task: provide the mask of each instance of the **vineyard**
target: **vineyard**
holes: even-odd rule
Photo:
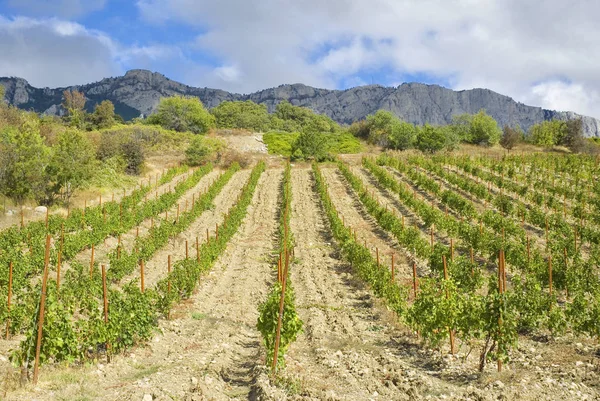
[[[292,163],[273,156],[244,168],[234,162],[227,168],[209,163],[199,167],[174,167],[113,199],[95,199],[92,206],[69,210],[68,216],[50,215],[39,221],[19,224],[0,232],[0,266],[1,390],[5,399],[132,399],[136,400],[319,399],[338,400],[487,399],[598,399],[600,392],[600,184],[597,158],[546,153],[509,155],[504,157],[441,155],[427,157],[413,151],[339,158],[328,163]]]

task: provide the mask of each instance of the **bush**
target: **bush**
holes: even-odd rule
[[[124,159],[127,164],[125,168],[125,173],[132,175],[138,175],[141,173],[141,169],[145,160],[145,156],[143,147],[140,141],[134,138],[129,138],[131,139],[125,142],[121,146],[121,151]]]
[[[300,134],[298,133],[293,133],[273,131],[263,135],[263,141],[266,145],[268,149],[269,154],[273,154],[280,155],[287,157],[292,156],[292,145],[297,139]]]
[[[198,134],[204,133],[215,126],[215,117],[208,112],[198,98],[194,97],[189,97],[175,96],[161,99],[156,112],[147,118],[146,123],[159,125],[165,128],[180,132],[185,132],[187,131]]]
[[[259,105],[249,100],[247,101],[227,101],[223,102],[209,112],[215,117],[216,125],[219,128],[231,128],[248,129],[261,132],[268,129],[270,121],[270,117],[266,105],[261,104]]]
[[[446,136],[443,131],[437,127],[435,127],[425,124],[419,131],[417,137],[416,148],[425,153],[434,153],[438,151],[443,149],[446,145]]]
[[[226,146],[223,142],[217,139],[207,138],[200,136],[195,136],[188,147],[185,152],[186,156],[186,163],[191,166],[199,166],[211,161],[216,161],[221,158],[221,153]]]
[[[292,159],[300,158],[296,156],[301,154],[303,159],[313,159],[317,161],[323,161],[328,159],[327,139],[325,135],[313,129],[308,129],[301,133],[293,144],[292,147]]]

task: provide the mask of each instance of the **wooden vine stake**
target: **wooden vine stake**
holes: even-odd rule
[[[13,268],[13,264],[12,260],[9,264],[9,281],[8,288],[7,307],[7,311],[9,318],[7,319],[6,328],[6,337],[7,341],[9,339],[10,317],[11,302],[12,292],[12,284]]]
[[[454,333],[452,328],[448,327],[450,339],[451,354],[454,355],[455,353],[455,346]],[[442,255],[443,260],[444,276],[444,280],[448,282],[448,274],[446,256]],[[449,296],[448,290],[446,290],[446,300],[447,298],[448,300]]]
[[[62,253],[60,250],[57,257],[57,265],[56,280],[57,292],[59,291],[60,287],[60,277],[61,261]]]
[[[170,301],[171,283],[171,274],[170,276],[171,270],[171,255],[168,255],[168,273],[167,280],[168,278],[167,286],[167,290],[168,298]],[[170,309],[169,307],[167,314],[167,318],[169,321],[170,317]]]
[[[94,255],[95,251],[94,244],[92,244],[91,252],[90,265],[89,269],[90,275],[90,280],[93,276],[94,260]]]
[[[552,295],[553,289],[552,267],[552,255],[548,256],[548,266],[549,284],[549,294]]]
[[[377,246],[376,249],[376,260],[377,266],[379,269],[380,264],[379,251]]]
[[[417,295],[417,277],[416,262],[413,261],[412,269],[413,271],[413,290],[414,296],[416,299]]]
[[[46,295],[48,272],[48,268],[50,253],[50,246],[51,236],[47,234],[46,238],[44,267],[42,283],[42,287],[40,304],[38,321],[37,334],[36,348],[33,378],[33,384],[36,385],[38,381],[39,369],[39,360],[41,348],[42,335],[43,329],[45,310]]]
[[[142,258],[140,261],[140,270],[141,282],[141,286],[140,288],[142,293],[144,293],[145,289],[144,276],[144,262]]]
[[[504,292],[504,251],[500,250],[499,256],[498,273],[498,291],[501,296]],[[498,372],[502,372],[502,361],[499,357],[497,360],[497,368]],[[498,317],[498,326],[501,327],[502,323],[502,309],[500,309],[500,313]],[[498,342],[498,348],[500,348],[500,343],[501,339],[499,337]]]
[[[568,256],[566,246],[564,249],[564,254],[565,272],[565,283],[566,297],[568,300],[569,296],[569,293],[567,276],[568,270]]]
[[[434,244],[434,227],[432,224],[430,231],[430,241],[431,247],[433,250]]]
[[[189,257],[188,241],[186,238],[185,243],[185,256],[186,254],[185,258],[188,259]]]
[[[200,254],[199,239],[197,235],[196,238],[196,259],[198,264],[200,261]]]
[[[107,326],[108,324],[108,296],[106,278],[106,272],[105,265],[103,264],[101,265],[101,269],[103,288],[103,303],[104,321]],[[109,345],[110,344],[106,343],[106,347],[107,359],[109,359],[108,353]]]
[[[546,248],[548,248],[548,231],[548,220],[546,216],[545,218],[545,234],[546,244]]]
[[[289,255],[286,249],[285,256],[285,266],[282,279],[280,301],[278,318],[274,348],[274,352],[272,364],[272,371],[275,372],[277,365],[279,348],[280,342],[282,321],[283,317],[285,296],[287,278],[287,274],[289,266]]]

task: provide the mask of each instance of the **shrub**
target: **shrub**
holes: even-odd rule
[[[204,164],[211,161],[216,161],[221,158],[221,153],[225,147],[225,143],[217,139],[207,138],[200,136],[195,136],[188,147],[185,152],[186,156],[186,163],[191,166],[196,166]]]
[[[198,134],[205,133],[211,128],[215,126],[215,117],[208,112],[198,98],[194,97],[189,97],[175,96],[161,99],[156,112],[147,118],[146,123],[159,125],[165,128],[180,132],[189,131]]]
[[[446,144],[446,137],[443,130],[437,128],[426,124],[419,130],[417,137],[417,141],[416,145],[418,149],[425,153],[434,153],[444,148]]]
[[[141,169],[145,160],[145,156],[143,147],[140,141],[134,138],[131,138],[127,141],[121,144],[121,151],[124,158],[127,164],[125,168],[125,173],[132,175],[138,175],[141,173]]]

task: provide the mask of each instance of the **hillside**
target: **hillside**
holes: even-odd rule
[[[417,83],[405,83],[395,88],[372,85],[351,88],[346,90],[331,90],[315,88],[300,84],[284,85],[244,95],[211,88],[196,88],[171,80],[163,75],[145,70],[130,70],[123,76],[104,79],[100,81],[76,87],[85,93],[89,100],[87,106],[91,110],[95,104],[107,99],[114,103],[116,112],[128,120],[143,114],[151,113],[161,97],[179,94],[199,97],[209,109],[226,100],[249,100],[267,105],[270,111],[282,100],[289,100],[292,104],[304,106],[327,115],[342,124],[349,124],[381,109],[390,110],[402,119],[415,124],[445,124],[450,122],[453,115],[465,113],[475,113],[483,108],[501,124],[518,125],[525,129],[538,122],[554,119],[566,120],[582,117],[585,136],[600,136],[600,120],[566,111],[555,111],[525,105],[515,101],[511,98],[486,89],[455,91],[436,85],[428,85]],[[0,83],[6,87],[5,98],[12,104],[24,109],[32,109],[40,113],[59,114],[62,92],[67,88],[34,88],[23,78],[0,78]]]

